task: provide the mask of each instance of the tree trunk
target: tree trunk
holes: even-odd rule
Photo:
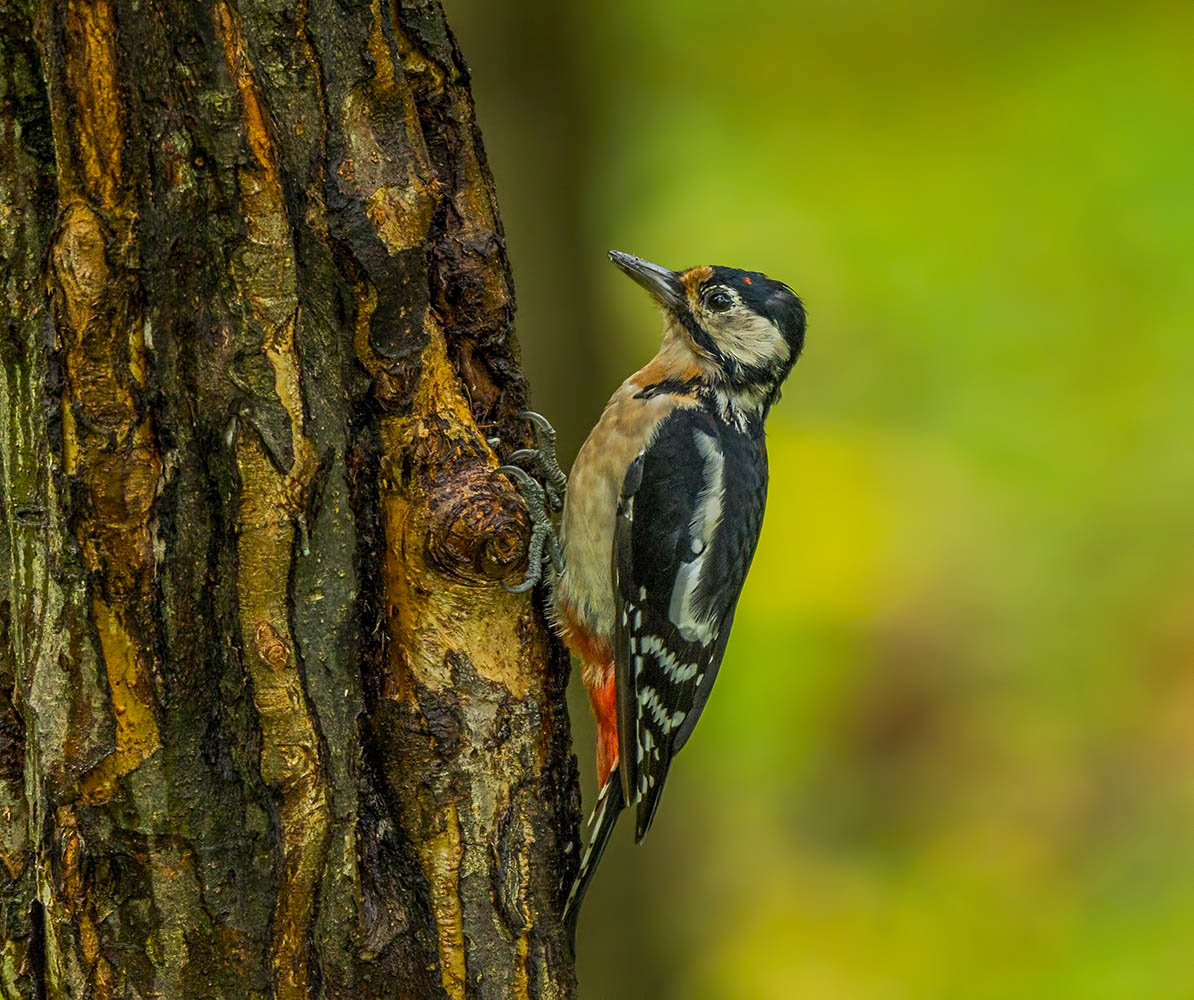
[[[499,586],[522,573],[529,524],[486,439],[522,444],[525,391],[512,334],[513,296],[493,191],[474,119],[466,69],[436,0],[200,0],[10,0],[0,4],[0,896],[0,998],[571,997],[575,980],[559,909],[575,867],[579,798],[563,697],[568,665],[530,601]]]

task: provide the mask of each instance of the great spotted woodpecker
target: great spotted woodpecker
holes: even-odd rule
[[[768,477],[763,424],[804,344],[805,314],[801,301],[787,285],[756,272],[711,265],[675,272],[627,254],[611,251],[611,260],[658,301],[665,319],[658,355],[618,387],[579,453],[567,480],[554,462],[554,437],[545,421],[532,414],[542,433],[542,450],[517,453],[537,460],[542,484],[516,466],[503,466],[527,499],[536,523],[527,579],[516,590],[529,589],[539,578],[541,561],[555,569],[551,604],[557,629],[582,664],[582,675],[596,720],[599,794],[591,823],[593,831],[565,906],[566,923],[573,936],[580,904],[621,811],[628,805],[637,808],[636,843],[647,833],[657,809],[671,760],[687,741],[706,702],[725,651],[737,603],[761,531]],[[550,530],[550,514],[562,503],[560,545]]]

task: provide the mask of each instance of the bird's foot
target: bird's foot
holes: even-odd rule
[[[507,464],[529,466],[542,487],[548,508],[555,513],[562,511],[567,482],[567,476],[559,465],[556,449],[556,431],[545,417],[533,411],[522,411],[520,416],[530,422],[535,430],[537,447],[520,449],[509,455],[506,460]]]
[[[555,449],[555,432],[548,421],[539,414],[527,411],[521,415],[533,423],[536,429],[539,447],[518,450],[509,456],[506,463],[494,471],[508,477],[526,504],[532,527],[528,548],[528,563],[525,578],[517,585],[502,584],[511,593],[523,593],[533,588],[543,576],[544,567],[548,565],[557,576],[563,569],[563,559],[554,523],[554,515],[562,509],[567,477],[559,467]],[[542,482],[520,465],[511,463],[518,461],[529,462],[542,477]]]

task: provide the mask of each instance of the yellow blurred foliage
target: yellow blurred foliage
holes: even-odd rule
[[[812,616],[840,622],[861,621],[876,612],[881,598],[880,585],[892,557],[890,539],[899,531],[875,458],[874,444],[856,435],[831,429],[797,429],[779,422],[767,436],[771,474],[770,500],[754,565],[749,599],[751,614],[766,617]]]

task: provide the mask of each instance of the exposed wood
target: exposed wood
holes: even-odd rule
[[[522,572],[529,525],[487,439],[522,444],[525,391],[512,334],[513,296],[493,189],[474,119],[467,72],[437,3],[108,0],[25,1],[0,6],[0,965],[0,998],[572,997],[575,974],[558,913],[575,865],[579,800],[563,697],[568,665],[530,600],[499,586]]]

